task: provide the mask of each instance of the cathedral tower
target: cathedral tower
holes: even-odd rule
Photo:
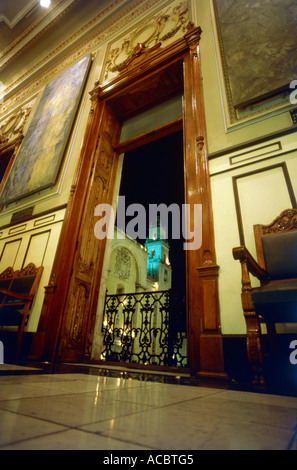
[[[156,226],[151,225],[149,228],[149,234],[146,240],[145,245],[148,252],[147,271],[147,276],[154,280],[156,290],[162,291],[163,290],[167,290],[171,288],[171,267],[169,259],[169,244],[165,237],[165,229],[161,226],[159,218]]]

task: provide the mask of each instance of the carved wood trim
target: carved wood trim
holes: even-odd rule
[[[10,279],[14,276],[15,272],[12,267],[9,267],[5,269],[0,275],[0,279],[4,280],[5,279]]]
[[[146,133],[140,135],[118,144],[115,148],[118,154],[124,153],[134,149],[141,146],[149,143],[173,133],[177,132],[183,129],[183,119],[181,118],[170,122],[170,123],[166,124]]]
[[[1,193],[6,182],[12,166],[16,155],[19,149],[21,144],[24,137],[23,134],[22,134],[12,141],[7,141],[5,137],[3,140],[1,145],[1,134],[0,137],[0,159],[3,159],[8,160],[6,168],[2,178],[0,182],[0,193]]]
[[[197,48],[201,33],[201,27],[195,27],[190,23],[188,26],[188,32],[185,36],[170,44],[165,48],[158,45],[148,49],[141,47],[138,54],[129,59],[129,67],[125,66],[120,74],[106,83],[101,84],[97,82],[92,93],[97,93],[100,99],[106,99],[112,95],[116,95],[116,98],[122,87],[126,87],[130,84],[135,85],[135,82],[146,78],[148,73],[151,74],[157,70],[161,71],[161,67],[167,68],[169,64],[174,62],[174,60],[182,59],[184,54],[188,52],[190,46],[195,48],[195,40]]]
[[[282,212],[273,222],[267,225],[262,225],[263,235],[285,232],[293,230],[297,230],[297,209],[293,208],[294,209],[287,209]]]
[[[257,224],[253,226],[256,249],[258,264],[264,269],[266,269],[265,262],[264,252],[263,251],[262,236],[267,236],[279,233],[288,232],[292,230],[297,230],[297,211],[296,207],[291,209],[287,209],[285,210],[269,224],[265,225]]]
[[[53,360],[58,350],[58,360],[78,360],[90,357],[105,244],[94,237],[94,204],[111,200],[116,167],[116,155],[111,156],[111,148],[118,148],[120,121],[123,117],[119,110],[119,101],[129,94],[139,93],[138,97],[145,100],[153,80],[157,83],[158,77],[166,78],[166,73],[170,72],[169,87],[176,73],[183,72],[176,82],[178,88],[180,79],[184,90],[184,153],[186,204],[202,204],[202,249],[187,252],[187,301],[189,314],[188,331],[190,346],[189,354],[192,374],[223,374],[224,370],[218,301],[218,268],[215,255],[212,208],[206,139],[206,133],[199,51],[200,29],[191,25],[185,36],[165,48],[160,47],[149,50],[138,48],[137,55],[117,77],[106,84],[101,85],[97,82],[90,94],[92,104],[81,155],[78,165],[49,285],[57,288],[48,290],[38,330],[45,338],[44,359]],[[158,86],[151,90],[151,98],[144,105],[152,105],[160,98]],[[132,112],[142,109],[139,104]],[[101,190],[96,191],[101,180]],[[141,64],[136,59],[142,56]],[[111,157],[109,165],[107,155]],[[57,350],[59,336],[60,342]]]

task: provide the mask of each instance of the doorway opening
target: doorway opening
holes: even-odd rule
[[[218,284],[219,267],[216,262],[211,195],[199,47],[201,28],[189,24],[186,34],[165,47],[137,48],[112,80],[102,84],[98,81],[90,93],[92,102],[77,172],[75,178],[49,283],[47,287],[39,324],[31,354],[44,360],[71,362],[100,360],[102,348],[102,314],[106,288],[109,240],[95,236],[97,206],[113,207],[119,155],[138,146],[174,132],[183,128],[184,140],[183,150],[185,187],[185,204],[190,210],[187,223],[187,240],[191,240],[197,231],[199,243],[186,251],[186,283],[188,367],[190,374],[208,376],[224,374],[222,339],[220,327]],[[140,114],[176,94],[182,94],[182,115],[176,119],[169,112],[169,121],[124,141],[120,138],[125,122],[135,117],[138,124]],[[130,261],[123,252],[122,257],[127,260],[124,275],[131,271],[132,257]],[[118,296],[123,296],[122,286],[119,282]],[[195,211],[198,207],[198,224],[195,223]],[[143,335],[145,344],[150,336]],[[123,331],[122,347],[126,340]],[[145,170],[149,176],[150,165]]]
[[[118,197],[117,214],[111,250],[102,328],[103,346],[101,357],[102,361],[165,367],[188,367],[187,350],[186,272],[185,259],[182,236],[183,232],[182,208],[185,200],[183,151],[183,132],[179,131],[124,153]]]

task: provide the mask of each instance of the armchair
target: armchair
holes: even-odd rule
[[[247,352],[252,371],[254,387],[260,390],[265,390],[265,383],[263,367],[263,356],[261,340],[261,324],[265,322],[266,325],[270,348],[274,349],[276,329],[275,323],[297,323],[297,209],[285,209],[270,225],[255,225],[254,230],[257,258],[257,262],[244,246],[233,248],[233,256],[235,260],[239,260],[241,265],[241,272],[242,290],[241,294],[242,306],[247,328]],[[250,274],[256,277],[260,282],[260,287],[252,288]]]

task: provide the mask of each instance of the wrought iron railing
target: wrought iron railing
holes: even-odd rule
[[[185,306],[182,301],[178,302],[176,297],[171,290],[163,291],[144,292],[110,295],[106,295],[105,308],[102,330],[104,336],[101,360],[109,361],[175,367],[187,367],[187,355],[185,319]]]

